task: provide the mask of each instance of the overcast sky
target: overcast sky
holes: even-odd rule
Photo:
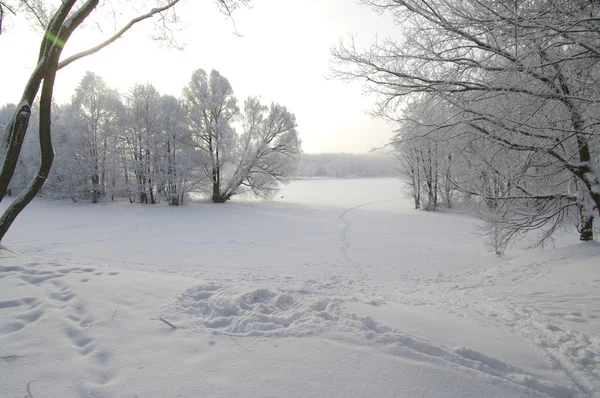
[[[152,82],[161,93],[179,96],[194,70],[202,68],[208,72],[213,68],[229,79],[240,102],[249,95],[260,95],[264,102],[275,101],[288,107],[296,116],[305,152],[363,152],[387,142],[394,127],[381,120],[374,120],[364,112],[371,108],[372,98],[363,96],[361,86],[328,79],[329,71],[330,48],[351,33],[356,34],[359,43],[366,45],[378,37],[398,34],[391,21],[350,0],[253,0],[252,8],[238,10],[235,15],[236,28],[242,37],[235,36],[232,22],[224,17],[211,0],[188,0],[178,12],[182,19],[181,30],[175,35],[185,50],[166,49],[148,38],[152,31],[140,25],[123,39],[95,55],[77,62],[60,71],[55,90],[55,97],[60,102],[67,102],[86,69],[104,77],[109,85],[124,92],[135,82]],[[25,83],[35,63],[41,33],[32,30],[27,24],[14,19],[7,23],[5,32],[0,37],[0,104],[18,101]],[[83,31],[75,34],[65,49],[66,55],[96,42],[94,34]],[[97,21],[107,34],[112,32],[114,22]]]

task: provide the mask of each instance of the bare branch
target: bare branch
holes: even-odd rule
[[[172,0],[163,6],[155,8],[144,14],[132,19],[115,34],[103,42],[94,47],[71,56],[59,63],[59,70],[80,59],[98,52],[123,36],[131,28],[138,23],[163,12],[175,6],[181,0]]]

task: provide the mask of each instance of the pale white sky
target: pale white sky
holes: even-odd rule
[[[55,92],[56,100],[66,102],[87,69],[104,77],[109,85],[124,92],[135,82],[152,82],[161,93],[179,96],[194,70],[202,68],[208,71],[215,69],[229,79],[240,102],[249,95],[260,95],[264,102],[275,101],[288,107],[296,116],[305,152],[365,152],[388,141],[393,127],[382,120],[374,120],[363,112],[371,108],[372,100],[362,95],[361,85],[326,79],[329,73],[330,48],[351,32],[357,36],[358,43],[368,45],[378,36],[394,36],[398,31],[389,18],[375,14],[367,7],[356,4],[353,0],[253,0],[252,9],[239,9],[235,15],[237,30],[243,37],[235,36],[232,23],[223,16],[211,0],[188,0],[178,12],[182,19],[181,31],[176,34],[179,43],[185,45],[184,51],[162,48],[147,37],[152,33],[148,24],[138,26],[123,39],[89,58],[78,61],[59,72]],[[6,23],[6,30],[0,37],[0,104],[18,101],[25,83],[35,63],[41,34],[29,28],[27,23],[15,19]],[[65,55],[99,42],[90,25],[86,31],[76,32],[65,49]],[[114,21],[98,20],[107,35],[112,32]]]

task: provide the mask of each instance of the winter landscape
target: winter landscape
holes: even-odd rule
[[[600,89],[600,4],[587,0],[435,0],[333,0],[329,1],[229,0],[199,1],[0,0],[0,337],[0,398],[321,397],[505,397],[600,398]]]
[[[79,204],[38,200],[22,215],[5,241],[1,262],[1,366],[3,397],[25,397],[28,383],[32,397],[68,397],[329,396],[589,397],[600,393],[600,268],[600,244],[578,244],[567,238],[558,248],[541,251],[513,251],[504,259],[487,252],[474,228],[478,221],[465,215],[417,212],[405,197],[398,178],[372,179],[295,181],[284,188],[276,201],[235,201],[223,207],[201,202],[178,207],[119,204]]]

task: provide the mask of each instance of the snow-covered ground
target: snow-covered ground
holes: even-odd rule
[[[221,205],[194,203],[179,207],[130,205],[126,203],[92,205],[38,200],[22,214],[3,242],[9,250],[0,250],[0,397],[530,397],[600,397],[600,245],[561,241],[560,248],[541,251],[512,251],[502,260],[487,252],[475,228],[477,221],[462,214],[415,212],[396,179],[299,180],[285,187],[275,201],[236,201]]]

